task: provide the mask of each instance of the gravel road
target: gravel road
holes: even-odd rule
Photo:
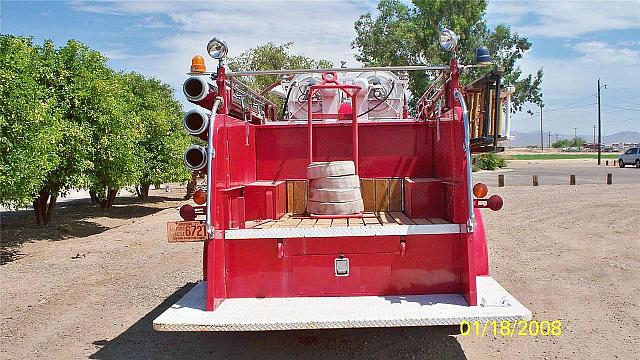
[[[58,224],[48,231],[36,230],[29,212],[3,213],[0,233],[5,249],[11,250],[7,263],[0,266],[1,292],[0,301],[1,335],[0,357],[4,359],[44,358],[61,359],[81,358],[114,359],[137,358],[169,359],[204,358],[339,358],[450,358],[454,359],[525,358],[609,358],[638,359],[640,350],[637,340],[640,330],[640,233],[639,229],[640,185],[593,185],[490,188],[490,192],[502,195],[506,203],[502,211],[485,213],[490,245],[490,264],[492,275],[534,313],[534,320],[562,320],[564,332],[560,337],[463,337],[450,327],[335,330],[254,333],[162,333],[152,330],[152,320],[185,293],[201,275],[201,244],[167,244],[165,238],[165,223],[176,219],[181,201],[158,196],[180,197],[179,192],[161,193],[150,203],[131,203],[126,207],[117,207],[107,214],[89,207],[85,200],[69,201],[57,212]]]

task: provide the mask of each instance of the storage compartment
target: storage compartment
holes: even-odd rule
[[[411,218],[447,218],[445,211],[445,201],[446,197],[445,186],[441,180],[432,178],[404,178],[404,194],[405,214]]]
[[[286,212],[286,181],[257,181],[246,185],[244,189],[245,207],[245,220],[251,220],[280,219]]]

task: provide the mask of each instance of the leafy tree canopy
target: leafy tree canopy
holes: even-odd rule
[[[503,86],[513,85],[516,90],[512,98],[514,112],[522,110],[522,106],[528,102],[542,105],[541,83],[543,74],[542,68],[534,74],[523,75],[517,62],[532,45],[527,39],[512,31],[505,25],[498,25],[494,30],[487,27],[485,16],[487,4],[485,0],[412,0],[412,6],[398,0],[381,0],[377,8],[378,12],[377,16],[367,13],[361,16],[355,23],[356,37],[351,46],[358,51],[356,59],[370,66],[409,65],[415,64],[436,65],[448,63],[450,55],[439,48],[439,24],[452,30],[460,37],[457,54],[461,63],[466,64],[474,63],[475,57],[475,49],[481,45],[487,46],[496,65],[504,69]],[[413,95],[421,96],[433,79],[423,73],[413,72],[410,75],[410,89]],[[469,81],[488,70],[476,69],[463,74],[463,80]]]
[[[62,118],[53,95],[53,91],[40,81],[39,75],[44,72],[45,66],[39,55],[39,49],[34,46],[31,39],[2,35],[0,39],[0,182],[0,203],[6,205],[23,206],[31,202],[47,179],[48,174],[63,161],[56,150],[62,145]]]
[[[118,191],[124,186],[186,180],[189,176],[181,161],[182,153],[188,142],[188,137],[181,129],[182,112],[180,104],[172,98],[170,87],[155,79],[148,79],[140,75],[115,72],[106,65],[107,57],[72,39],[59,49],[49,40],[38,46],[29,38],[1,34],[0,39],[0,196],[0,205],[26,206],[32,200],[38,224],[48,225],[55,208],[57,197],[72,188],[90,189],[94,199],[106,208],[112,204]]]
[[[586,141],[581,137],[576,137],[578,138],[570,139],[562,139],[555,142],[552,145],[553,148],[557,148],[576,147],[580,147],[586,143]]]
[[[229,67],[234,71],[269,70],[294,69],[305,68],[329,68],[333,67],[333,63],[327,60],[316,60],[300,54],[294,54],[291,52],[292,42],[285,43],[279,45],[272,42],[267,43],[247,50],[236,57],[229,60]],[[259,92],[276,83],[282,80],[282,76],[270,75],[250,77],[245,77],[241,80],[249,86]],[[281,107],[283,100],[275,96],[267,94],[266,97]]]

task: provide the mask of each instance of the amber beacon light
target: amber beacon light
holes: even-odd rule
[[[191,67],[190,69],[191,73],[202,73],[206,72],[206,67],[204,59],[204,57],[200,55],[195,55],[192,59],[191,63]]]

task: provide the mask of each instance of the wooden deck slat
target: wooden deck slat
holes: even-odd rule
[[[365,211],[375,211],[375,188],[374,179],[361,179],[360,181],[362,197]]]
[[[249,221],[245,221],[245,228],[249,229],[250,228],[257,228],[261,223],[262,222],[247,220]]]
[[[311,228],[318,227],[322,228],[333,227],[379,226],[408,225],[421,225],[450,224],[450,222],[441,218],[421,218],[411,219],[401,212],[383,212],[377,213],[369,212],[365,212],[361,218],[323,219],[314,219],[286,213],[280,220],[263,220],[245,221],[245,229],[291,228]]]
[[[412,219],[416,224],[421,225],[429,225],[433,224],[432,222],[427,219],[423,218],[419,218],[415,219],[416,218]]]
[[[363,219],[365,226],[381,226],[381,224],[378,218],[376,217],[363,217]]]
[[[390,213],[395,219],[399,224],[406,225],[414,225],[415,223],[403,213],[401,212],[390,212]]]
[[[347,219],[334,219],[333,218],[331,227],[347,227],[348,225]]]
[[[383,226],[398,225],[398,223],[395,219],[390,213],[386,212],[382,212],[377,215],[380,221],[380,222]]]
[[[272,227],[278,222],[275,220],[272,220],[264,222],[259,225],[261,229],[267,229]]]
[[[302,220],[298,225],[297,228],[310,228],[314,227],[317,221],[317,219],[307,218],[303,219]]]
[[[389,200],[388,211],[403,211],[403,196],[402,191],[403,183],[403,179],[394,178],[389,180]]]
[[[389,204],[389,179],[375,179],[375,210],[380,212],[388,210]]]
[[[307,181],[303,180],[299,181],[294,181],[294,189],[293,210],[289,211],[298,214],[302,214],[306,211],[307,195]]]
[[[287,187],[287,212],[293,212],[294,208],[294,182],[290,180],[289,179],[286,183]]]
[[[432,222],[434,224],[449,224],[449,222],[441,218],[428,218],[428,220]]]
[[[331,227],[332,220],[330,219],[318,219],[318,221],[316,222],[314,227],[323,227],[321,228]]]
[[[284,225],[278,227],[289,227],[294,228],[298,226],[302,221],[304,219],[298,218],[290,218],[283,222],[280,222],[278,223]]]

